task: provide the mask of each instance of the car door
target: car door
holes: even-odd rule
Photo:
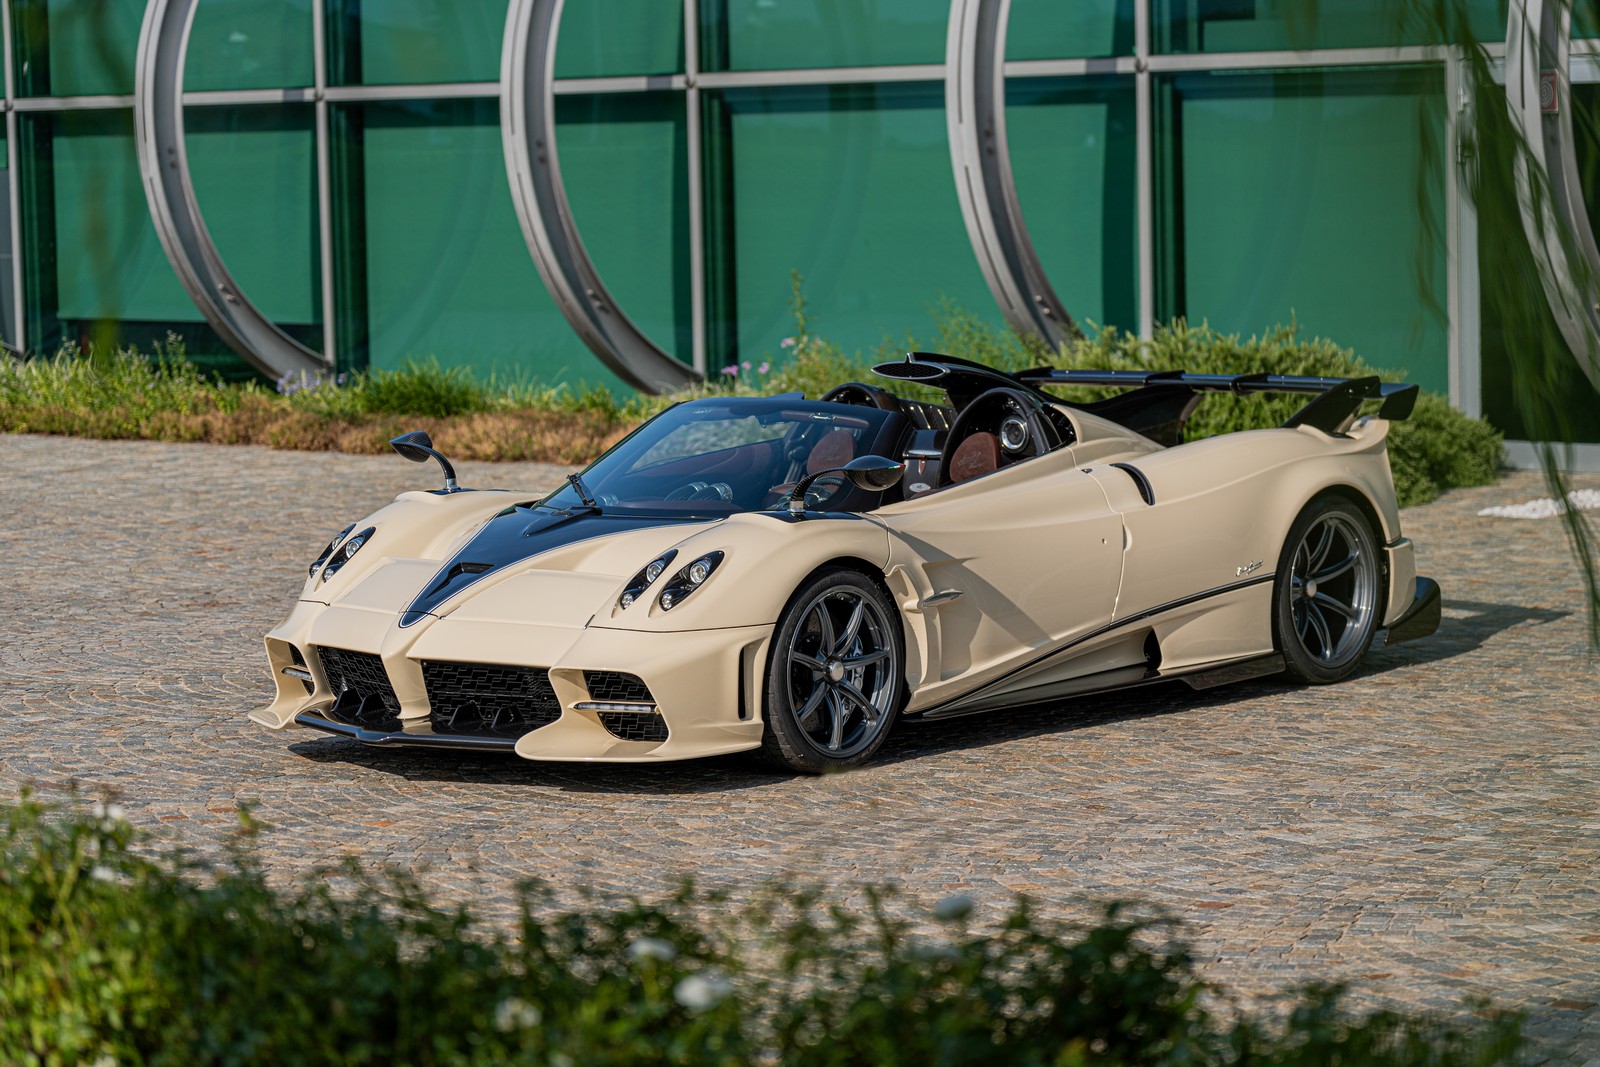
[[[1095,479],[1077,469],[1065,451],[1010,466],[982,477],[879,510],[872,517],[887,526],[892,537],[888,580],[906,618],[913,712],[997,680],[1111,621],[1121,577],[1124,528]]]

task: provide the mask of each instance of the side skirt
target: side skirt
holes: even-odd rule
[[[1184,681],[1196,691],[1281,673],[1287,667],[1281,653],[1272,653],[1184,671],[1167,672],[1136,666],[1105,671],[1056,684],[1010,694],[1007,702],[968,706],[952,705],[906,716],[907,721],[937,721],[1040,704],[1072,697],[1095,695],[1163,682]]]

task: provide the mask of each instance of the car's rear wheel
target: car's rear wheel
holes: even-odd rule
[[[765,693],[765,730],[761,752],[768,762],[793,771],[821,773],[862,764],[878,750],[891,728],[903,699],[902,635],[892,602],[884,591],[864,575],[849,569],[828,569],[813,575],[796,591],[779,620],[769,656]]]
[[[1290,676],[1310,684],[1328,684],[1348,678],[1357,668],[1371,644],[1380,621],[1381,579],[1377,542],[1369,518],[1353,503],[1341,497],[1324,497],[1313,501],[1298,517],[1286,539],[1274,586],[1274,635]]]

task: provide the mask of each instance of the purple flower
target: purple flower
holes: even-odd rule
[[[751,369],[751,365],[749,361],[745,361],[740,365],[742,369],[747,371]]]
[[[795,347],[796,343],[796,339],[792,337],[785,337],[780,342],[780,347],[786,349]]]
[[[731,364],[723,368],[722,372],[725,376],[736,377],[739,372],[738,366]]]
[[[757,374],[765,375],[770,371],[770,363],[764,361],[757,369]]]

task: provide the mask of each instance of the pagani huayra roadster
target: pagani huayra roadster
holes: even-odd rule
[[[820,399],[709,397],[682,402],[654,417],[553,493],[460,489],[448,462],[420,432],[393,441],[402,456],[443,466],[444,488],[410,492],[338,534],[313,562],[294,611],[265,638],[277,699],[251,718],[271,728],[309,727],[373,744],[502,749],[532,760],[646,762],[755,750],[783,768],[818,773],[867,761],[900,717],[934,719],[1178,679],[1196,688],[1280,673],[1300,683],[1335,683],[1356,671],[1379,629],[1391,644],[1432,634],[1440,621],[1439,586],[1415,573],[1412,543],[1402,535],[1385,442],[1390,423],[1411,413],[1417,387],[1354,379],[1044,370],[1008,374],[950,356],[915,353],[874,369],[885,380],[943,389],[947,405],[909,399],[877,385],[844,383]],[[1308,393],[1310,401],[1282,426],[1181,443],[1183,422],[1205,393]],[[1047,391],[1121,386],[1109,399],[1074,404]]]

